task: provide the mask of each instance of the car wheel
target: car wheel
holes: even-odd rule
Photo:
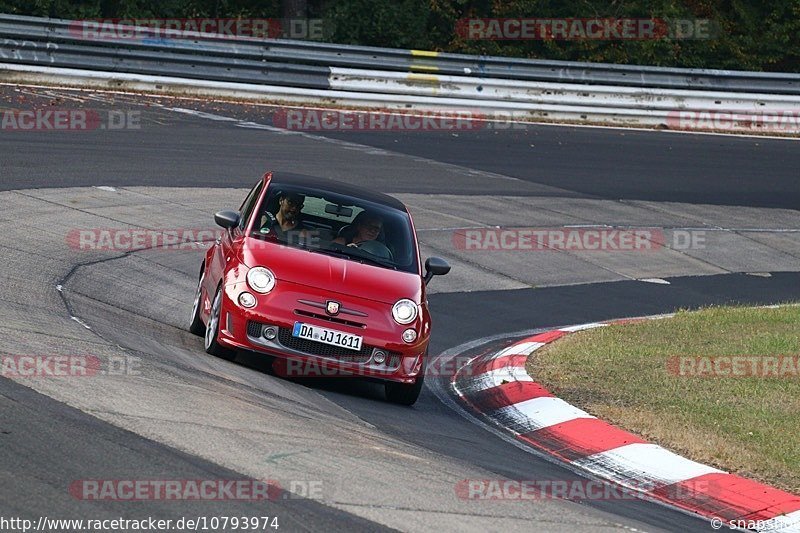
[[[213,301],[208,323],[205,332],[205,349],[207,353],[227,360],[233,360],[236,355],[235,351],[224,347],[219,344],[218,339],[222,302],[222,286],[220,285],[217,290]]]
[[[198,284],[192,308],[189,330],[192,333],[199,336],[204,336],[206,331],[206,327],[201,318],[200,313],[202,294],[202,286],[204,281],[205,273],[202,271]]]
[[[384,386],[387,400],[396,404],[409,406],[414,404],[417,400],[421,392],[424,383],[425,369],[425,359],[427,359],[427,353],[423,362],[423,366],[415,382],[411,384],[407,384],[392,382],[386,382]]]

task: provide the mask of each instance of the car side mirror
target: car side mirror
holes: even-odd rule
[[[237,226],[240,221],[240,213],[236,211],[230,210],[224,210],[216,213],[214,217],[216,224],[226,229],[230,229]]]
[[[445,275],[450,272],[451,266],[443,259],[436,257],[430,257],[425,262],[425,267],[426,273],[424,279],[426,285],[434,276],[441,275]]]

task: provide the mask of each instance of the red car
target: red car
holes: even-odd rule
[[[207,252],[203,261],[191,317],[190,332],[204,336],[206,352],[231,360],[239,348],[274,356],[274,366],[287,376],[357,376],[382,381],[388,400],[409,406],[417,400],[423,383],[431,326],[425,286],[433,276],[447,274],[451,267],[440,258],[428,258],[423,275],[414,226],[407,208],[395,198],[339,182],[315,178],[281,177],[267,173],[251,190],[238,211],[218,211],[215,222],[226,230]]]

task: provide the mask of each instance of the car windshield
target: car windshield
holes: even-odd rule
[[[251,236],[262,239],[276,240],[287,245],[380,267],[419,274],[416,248],[409,215],[404,211],[378,203],[329,191],[272,184],[268,189],[265,198],[256,215]]]

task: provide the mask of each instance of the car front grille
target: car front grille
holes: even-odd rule
[[[302,316],[314,318],[334,323],[345,325],[352,327],[363,328],[367,326],[361,322],[353,321],[337,317],[332,317],[324,314],[316,313],[299,309],[295,309],[295,313]]]
[[[257,338],[262,337],[263,325],[257,322],[252,321],[248,321],[247,326],[247,335],[251,337]]]
[[[285,347],[305,353],[337,360],[343,362],[364,364],[370,359],[373,350],[372,346],[362,344],[362,348],[358,351],[345,349],[315,341],[293,337],[291,329],[285,328],[279,328],[278,341]]]
[[[341,348],[311,340],[303,339],[292,336],[292,330],[288,328],[278,328],[277,342],[284,347],[302,353],[326,358],[342,362],[358,364],[364,364],[369,361],[375,347],[370,345],[362,344],[362,348],[358,351]],[[393,370],[400,366],[401,353],[387,351],[387,360],[382,367],[388,370]],[[265,325],[254,321],[249,321],[247,325],[247,335],[256,339],[261,338]]]

